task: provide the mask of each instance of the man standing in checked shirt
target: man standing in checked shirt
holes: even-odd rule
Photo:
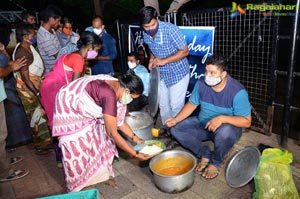
[[[46,75],[50,71],[57,60],[58,58],[59,51],[61,50],[61,46],[58,38],[55,32],[55,31],[60,25],[61,15],[62,17],[63,13],[58,7],[51,5],[46,8],[40,12],[40,19],[42,23],[37,33],[37,46],[40,54],[44,62],[45,66],[45,73]]]
[[[150,6],[146,6],[140,10],[140,23],[144,30],[143,35],[144,41],[148,46],[151,52],[148,67],[151,71],[154,67],[159,67],[160,75],[161,79],[160,84],[160,96],[159,103],[161,119],[163,124],[167,118],[176,116],[184,105],[185,101],[186,93],[189,81],[189,64],[186,57],[189,53],[188,47],[183,35],[178,27],[170,23],[157,20],[158,15],[156,10]]]

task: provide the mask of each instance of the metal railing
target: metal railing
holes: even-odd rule
[[[23,11],[0,11],[0,22],[13,23],[21,20],[21,18],[22,20],[21,15]]]

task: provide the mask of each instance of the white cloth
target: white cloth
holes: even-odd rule
[[[43,77],[42,76],[44,73],[45,69],[43,61],[41,57],[34,47],[31,44],[30,49],[33,55],[33,61],[29,67],[29,71],[30,73],[39,77]],[[20,43],[18,43],[15,48],[12,55],[13,60],[15,60],[15,54],[17,50],[18,46],[19,48]],[[14,75],[16,79],[20,79],[21,81],[21,77],[19,73],[20,72],[14,72]]]

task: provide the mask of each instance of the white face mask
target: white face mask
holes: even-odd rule
[[[99,29],[93,28],[93,30],[96,35],[100,35],[101,34],[103,30],[101,29]]]
[[[207,85],[212,87],[218,85],[220,82],[221,84],[222,78],[220,77],[210,77],[206,75],[205,76],[205,82]]]
[[[128,61],[128,66],[130,69],[134,69],[137,65],[136,63],[131,63],[133,62]]]
[[[123,94],[121,100],[119,101],[123,104],[130,104],[128,103],[132,102],[133,98],[131,96],[129,92],[127,92]]]

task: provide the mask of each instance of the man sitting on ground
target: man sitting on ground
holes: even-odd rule
[[[211,179],[217,177],[220,168],[225,156],[240,137],[244,128],[250,127],[251,123],[251,110],[247,92],[243,86],[229,75],[225,56],[213,55],[206,60],[206,68],[205,77],[198,80],[195,85],[189,100],[182,109],[175,117],[166,119],[165,123],[168,127],[172,127],[171,132],[172,136],[184,147],[192,151],[200,160],[199,164],[196,168],[197,172],[202,174],[202,178]],[[210,150],[208,146],[203,145],[201,142],[206,140],[212,140],[214,143],[214,150]],[[199,104],[201,108],[199,116],[189,117]]]

